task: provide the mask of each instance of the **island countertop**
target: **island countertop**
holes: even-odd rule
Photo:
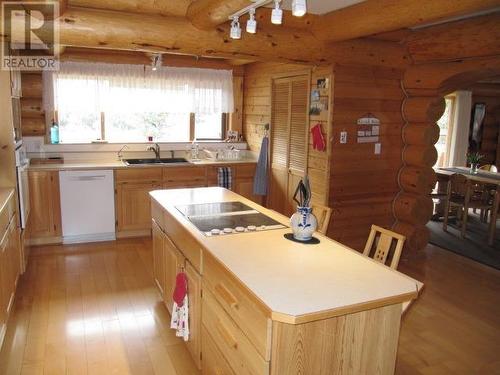
[[[421,283],[373,260],[348,247],[317,233],[314,234],[321,242],[316,245],[306,245],[284,239],[283,234],[290,232],[290,228],[213,237],[206,236],[195,227],[175,206],[188,204],[233,201],[240,201],[288,226],[288,218],[271,210],[269,210],[226,189],[214,187],[210,188],[159,190],[150,193],[152,197],[180,223],[201,246],[204,250],[209,252],[271,311],[271,319],[278,321],[296,324],[409,301],[417,297]]]

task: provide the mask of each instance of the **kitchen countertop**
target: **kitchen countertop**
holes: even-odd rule
[[[119,160],[111,161],[91,161],[93,160],[85,161],[86,160],[78,161],[70,161],[62,163],[36,164],[29,165],[29,170],[82,170],[105,169],[120,169],[125,168],[129,169],[159,167],[180,167],[213,165],[236,164],[241,164],[256,163],[257,161],[253,159],[229,160],[221,160],[217,161],[206,159],[202,159],[202,160],[185,163],[159,164],[136,165],[130,166]]]
[[[315,235],[322,242],[317,245],[306,245],[286,240],[283,235],[291,231],[289,228],[221,236],[208,237],[204,235],[176,209],[174,205],[231,201],[240,201],[284,224],[290,224],[287,217],[258,205],[226,189],[214,187],[210,188],[163,190],[151,192],[151,196],[182,224],[197,241],[233,274],[271,310],[272,319],[293,324],[345,314],[408,301],[417,297],[422,283],[364,256],[358,252],[315,232]]]
[[[16,191],[12,188],[0,188],[0,212],[3,211],[4,208],[7,202],[11,196]]]

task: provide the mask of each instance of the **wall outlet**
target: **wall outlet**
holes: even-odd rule
[[[346,131],[342,131],[340,134],[340,143],[342,144],[346,144],[347,142],[347,133]]]
[[[375,143],[374,148],[374,154],[380,154],[381,152],[381,143]]]

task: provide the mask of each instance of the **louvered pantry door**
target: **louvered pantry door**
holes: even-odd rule
[[[271,142],[271,175],[269,207],[288,216],[294,212],[296,204],[293,200],[293,194],[298,183],[305,173],[307,167],[308,117],[308,89],[309,83],[308,76],[300,76],[274,79],[272,87]]]

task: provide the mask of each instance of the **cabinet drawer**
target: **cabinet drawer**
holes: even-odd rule
[[[199,181],[204,183],[206,180],[206,171],[205,167],[189,166],[191,167],[177,167],[163,168],[163,179],[165,182],[182,181]]]
[[[157,181],[161,181],[162,177],[162,172],[161,168],[136,168],[132,169],[117,169],[115,172],[115,182],[129,182],[134,181],[138,182]]]
[[[262,357],[269,361],[270,352],[271,321],[268,317],[269,313],[266,308],[260,301],[241,285],[239,281],[226,270],[209,254],[205,252],[203,262],[203,268],[204,284],[213,294],[213,295],[227,313],[237,324],[255,346]]]
[[[243,165],[237,165],[235,169],[236,169],[236,177],[237,179],[244,178],[249,178],[253,179],[254,174],[255,176],[256,165],[254,164],[245,164]]]
[[[164,212],[164,221],[165,225],[164,230],[165,232],[173,243],[190,262],[197,271],[201,274],[202,272],[202,251],[201,247],[198,243],[184,227],[176,221],[172,215],[165,211]]]
[[[220,351],[236,374],[269,374],[269,363],[262,358],[244,333],[233,321],[215,299],[210,291],[205,291],[203,298],[202,315],[202,321],[203,325],[213,339]]]
[[[205,327],[202,326],[202,336],[203,358],[203,366],[202,371],[203,375],[236,375],[218,348]]]

